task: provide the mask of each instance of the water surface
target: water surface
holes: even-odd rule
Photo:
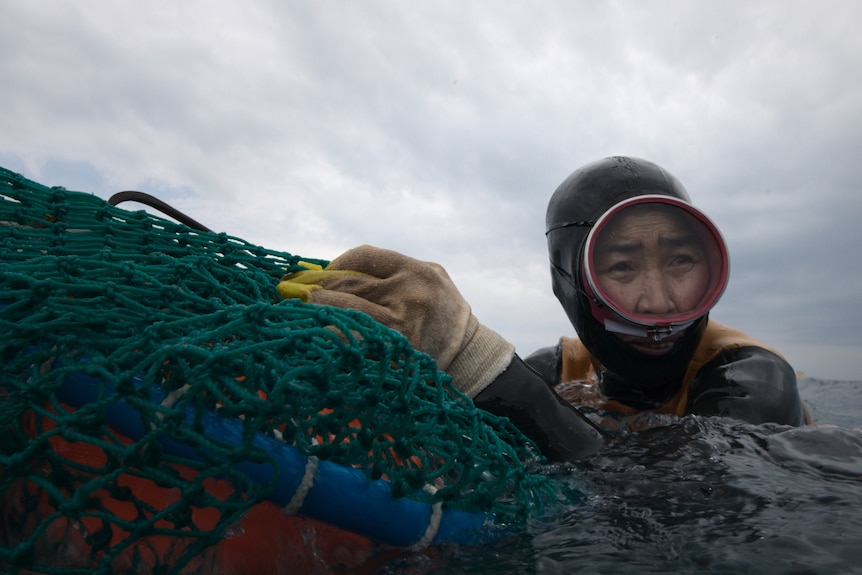
[[[563,509],[522,533],[493,546],[473,549],[438,549],[396,557],[383,568],[386,574],[481,574],[504,573],[545,574],[592,573],[638,574],[649,573],[774,573],[803,574],[862,573],[862,383],[803,379],[799,388],[820,426],[799,428],[771,425],[756,426],[721,418],[684,417],[650,430],[613,439],[603,451],[578,467],[548,469],[562,484],[583,490],[587,496],[584,505]]]

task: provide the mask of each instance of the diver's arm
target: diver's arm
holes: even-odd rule
[[[492,413],[509,418],[525,435],[535,442],[543,454],[549,459],[559,461],[574,461],[588,456],[597,451],[603,444],[602,434],[575,408],[556,394],[548,383],[539,374],[516,355],[507,369],[473,399],[476,406]]]
[[[561,369],[562,347],[560,341],[555,345],[541,348],[524,358],[524,362],[552,386],[561,381]]]
[[[282,298],[298,298],[306,302],[357,310],[404,335],[415,349],[428,354],[437,362],[437,367],[450,375],[454,386],[485,410],[508,418],[538,445],[544,455],[552,460],[575,460],[595,452],[603,441],[599,432],[575,409],[556,395],[549,385],[514,354],[514,346],[500,335],[479,322],[445,270],[437,264],[418,260],[393,251],[369,246],[360,246],[340,255],[323,270],[307,270],[284,277],[277,288]]]
[[[798,426],[806,423],[806,414],[798,392],[796,376],[791,366],[777,354],[760,347],[748,346],[725,350],[700,369],[690,387],[687,412],[693,414],[726,416],[757,424],[769,422]]]

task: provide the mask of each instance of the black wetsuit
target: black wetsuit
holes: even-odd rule
[[[577,339],[563,338],[558,345],[541,349],[524,360],[516,357],[508,369],[474,399],[478,406],[508,417],[552,460],[576,460],[587,456],[600,448],[603,441],[601,432],[574,407],[583,406],[619,414],[631,414],[645,411],[678,415],[692,414],[726,416],[758,424],[769,422],[798,426],[807,422],[806,411],[799,396],[795,372],[779,354],[740,332],[710,320],[685,374],[680,380],[648,388],[627,385],[603,369]],[[555,389],[559,384],[574,380],[582,384],[563,392],[563,398]]]

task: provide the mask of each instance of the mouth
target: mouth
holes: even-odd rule
[[[650,338],[633,336],[622,334],[615,334],[620,340],[642,353],[649,355],[659,356],[670,352],[680,338],[682,333],[657,341]]]

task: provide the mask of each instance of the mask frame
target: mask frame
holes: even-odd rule
[[[721,232],[708,216],[687,202],[670,196],[650,194],[637,196],[621,201],[610,208],[595,222],[585,240],[583,264],[582,268],[584,292],[590,303],[590,311],[594,318],[602,324],[607,331],[660,341],[686,329],[707,313],[718,301],[726,289],[729,277],[729,260],[727,247]],[[690,310],[672,315],[659,317],[647,314],[640,314],[623,309],[613,301],[601,287],[595,273],[594,258],[599,236],[611,221],[624,210],[635,206],[648,204],[668,205],[681,210],[693,223],[692,229],[699,238],[709,265],[710,277],[706,290],[697,305]]]

